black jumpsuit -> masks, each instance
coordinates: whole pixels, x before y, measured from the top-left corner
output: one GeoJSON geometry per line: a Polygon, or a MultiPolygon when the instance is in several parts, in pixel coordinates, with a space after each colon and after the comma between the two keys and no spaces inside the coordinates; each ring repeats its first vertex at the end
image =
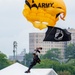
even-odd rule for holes
{"type": "Polygon", "coordinates": [[[29,73],[31,68],[37,64],[38,62],[40,64],[41,61],[40,58],[39,58],[37,53],[41,53],[40,52],[37,48],[35,51],[35,53],[33,53],[33,60],[30,65],[27,71],[25,71],[25,73],[29,73]]]}
{"type": "Polygon", "coordinates": [[[30,65],[28,71],[29,72],[31,68],[37,64],[38,62],[40,65],[40,60],[38,56],[39,55],[34,55],[33,60],[30,65]]]}

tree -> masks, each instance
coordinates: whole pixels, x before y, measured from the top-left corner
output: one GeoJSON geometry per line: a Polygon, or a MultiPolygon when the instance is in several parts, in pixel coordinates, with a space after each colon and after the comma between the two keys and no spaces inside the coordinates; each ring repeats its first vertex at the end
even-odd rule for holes
{"type": "Polygon", "coordinates": [[[52,68],[57,72],[58,72],[59,75],[75,75],[75,66],[71,66],[73,65],[63,63],[61,64],[58,62],[53,60],[47,59],[42,59],[40,64],[38,64],[34,67],[37,68],[52,68]]]}
{"type": "Polygon", "coordinates": [[[11,63],[7,58],[7,56],[1,52],[0,53],[0,69],[2,69],[10,65],[11,63]]]}
{"type": "Polygon", "coordinates": [[[39,68],[54,68],[54,70],[57,70],[59,68],[60,64],[59,62],[53,60],[47,59],[42,59],[40,64],[38,64],[34,67],[39,68]]]}
{"type": "Polygon", "coordinates": [[[70,75],[72,74],[68,71],[62,71],[58,72],[58,75],[70,75]]]}
{"type": "Polygon", "coordinates": [[[70,59],[75,58],[75,44],[69,44],[65,49],[65,58],[68,59],[69,58],[70,59]]]}
{"type": "Polygon", "coordinates": [[[25,66],[29,66],[33,58],[33,57],[32,53],[27,53],[29,54],[25,54],[22,64],[27,65],[25,66]],[[25,62],[26,62],[26,63],[25,64],[25,62]]]}
{"type": "Polygon", "coordinates": [[[46,54],[41,57],[44,58],[56,60],[60,58],[60,50],[57,48],[53,48],[50,50],[48,50],[46,54]]]}

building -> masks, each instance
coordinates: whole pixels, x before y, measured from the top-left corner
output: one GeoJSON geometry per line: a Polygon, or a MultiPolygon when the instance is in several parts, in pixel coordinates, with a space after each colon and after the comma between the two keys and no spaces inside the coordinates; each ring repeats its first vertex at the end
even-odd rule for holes
{"type": "Polygon", "coordinates": [[[73,34],[71,34],[72,40],[68,42],[57,42],[43,41],[43,40],[45,36],[45,33],[29,33],[29,52],[32,53],[33,52],[35,48],[40,46],[43,47],[43,51],[42,49],[41,54],[44,54],[49,50],[53,48],[57,48],[61,50],[61,57],[64,58],[64,50],[67,45],[71,43],[75,43],[75,29],[72,29],[68,28],[67,30],[73,34]]]}
{"type": "Polygon", "coordinates": [[[68,31],[71,32],[71,36],[72,40],[68,42],[67,41],[67,45],[71,43],[74,44],[75,42],[75,29],[71,28],[72,29],[68,28],[68,31]]]}
{"type": "Polygon", "coordinates": [[[25,54],[26,54],[25,50],[23,51],[15,57],[17,59],[14,59],[14,56],[10,55],[12,56],[9,56],[9,60],[14,61],[15,60],[19,60],[17,61],[22,62],[24,59],[25,54]]]}

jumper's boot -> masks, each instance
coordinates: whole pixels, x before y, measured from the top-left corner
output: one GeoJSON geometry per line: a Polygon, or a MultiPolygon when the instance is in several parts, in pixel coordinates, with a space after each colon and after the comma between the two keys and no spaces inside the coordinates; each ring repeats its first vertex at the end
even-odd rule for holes
{"type": "Polygon", "coordinates": [[[30,71],[28,70],[26,71],[24,72],[26,73],[30,73],[30,71]]]}

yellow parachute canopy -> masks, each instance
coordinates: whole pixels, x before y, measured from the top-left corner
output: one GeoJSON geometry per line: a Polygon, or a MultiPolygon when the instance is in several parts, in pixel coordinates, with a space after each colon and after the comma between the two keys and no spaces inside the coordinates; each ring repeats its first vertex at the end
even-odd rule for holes
{"type": "Polygon", "coordinates": [[[26,0],[26,4],[24,4],[23,14],[25,18],[33,24],[33,26],[41,30],[42,29],[47,28],[45,27],[50,26],[54,27],[56,23],[59,19],[59,15],[60,17],[63,21],[66,15],[66,8],[65,4],[63,0],[26,0]],[[62,17],[61,15],[62,13],[62,17]]]}

